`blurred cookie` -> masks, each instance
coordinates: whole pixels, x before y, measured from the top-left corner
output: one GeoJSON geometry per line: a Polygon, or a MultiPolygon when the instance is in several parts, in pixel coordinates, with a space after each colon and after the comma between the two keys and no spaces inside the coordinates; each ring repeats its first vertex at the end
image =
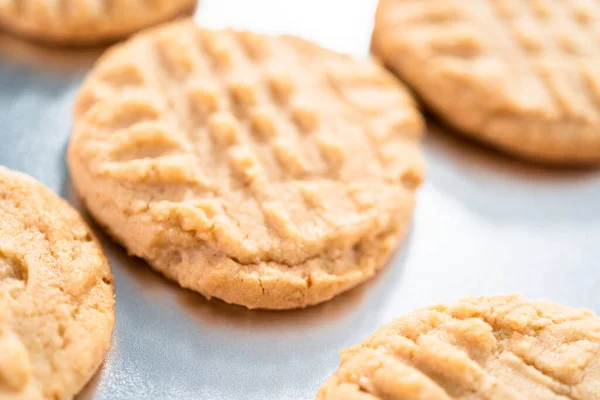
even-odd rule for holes
{"type": "Polygon", "coordinates": [[[519,157],[548,163],[571,164],[598,163],[600,157],[600,3],[584,0],[486,0],[471,2],[455,0],[381,0],[377,12],[371,50],[419,94],[427,105],[442,118],[465,134],[519,157]]]}
{"type": "Polygon", "coordinates": [[[116,0],[112,1],[102,0],[2,0],[0,4],[0,27],[26,37],[45,42],[64,45],[86,45],[113,42],[129,35],[139,30],[173,18],[193,10],[198,0],[116,0]]]}
{"type": "Polygon", "coordinates": [[[465,399],[476,400],[493,399],[534,400],[568,399],[591,400],[600,398],[600,319],[590,311],[571,308],[547,301],[532,301],[513,295],[465,299],[449,306],[440,305],[415,311],[384,326],[360,344],[343,351],[339,369],[323,386],[317,396],[317,400],[365,400],[388,399],[415,400],[419,399],[436,400],[465,399]]]}
{"type": "Polygon", "coordinates": [[[114,306],[112,276],[107,260],[90,230],[76,211],[63,200],[29,176],[0,167],[0,400],[71,399],[89,380],[103,361],[109,345],[114,319],[114,306]]]}
{"type": "Polygon", "coordinates": [[[423,177],[419,145],[423,122],[409,95],[388,73],[371,61],[357,61],[295,37],[259,35],[247,32],[206,30],[186,21],[152,29],[109,51],[97,64],[81,88],[75,106],[73,135],[67,156],[75,186],[95,218],[134,255],[145,258],[152,267],[184,286],[211,297],[253,308],[283,309],[301,307],[325,301],[371,277],[386,261],[408,228],[414,202],[414,192],[423,177]]]}

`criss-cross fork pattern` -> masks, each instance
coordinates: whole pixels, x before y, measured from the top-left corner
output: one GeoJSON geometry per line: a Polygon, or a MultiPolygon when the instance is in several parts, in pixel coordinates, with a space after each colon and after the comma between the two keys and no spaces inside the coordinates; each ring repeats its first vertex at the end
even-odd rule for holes
{"type": "Polygon", "coordinates": [[[437,1],[398,0],[389,21],[396,21],[398,29],[404,31],[397,35],[407,41],[413,40],[430,48],[440,68],[452,70],[457,78],[468,75],[474,87],[480,79],[482,86],[489,86],[494,82],[504,82],[508,90],[505,101],[526,111],[542,112],[555,118],[566,118],[591,122],[600,120],[600,3],[594,0],[489,0],[474,2],[465,0],[437,1]]]}
{"type": "Polygon", "coordinates": [[[531,77],[537,76],[542,86],[558,113],[572,118],[598,122],[600,118],[600,75],[599,71],[600,39],[600,2],[585,0],[571,1],[545,0],[528,1],[492,0],[495,12],[501,16],[507,29],[521,52],[525,54],[531,70],[531,77]]]}
{"type": "Polygon", "coordinates": [[[596,384],[600,369],[600,319],[588,311],[572,309],[551,302],[533,302],[517,296],[465,300],[448,306],[438,306],[413,312],[385,326],[362,343],[343,352],[340,368],[325,384],[316,398],[320,400],[364,400],[391,399],[467,400],[492,399],[515,400],[590,400],[598,398],[596,384]]]}
{"type": "Polygon", "coordinates": [[[191,230],[226,249],[225,241],[233,240],[241,245],[226,252],[242,263],[270,260],[287,264],[298,264],[328,248],[349,248],[363,237],[386,229],[398,207],[404,207],[421,179],[420,158],[417,147],[422,125],[409,95],[389,75],[370,61],[359,62],[296,38],[263,36],[245,32],[223,31],[215,32],[179,23],[133,40],[107,56],[84,85],[76,107],[76,134],[84,134],[92,173],[137,186],[142,210],[149,207],[155,218],[180,218],[182,229],[191,230]]]}

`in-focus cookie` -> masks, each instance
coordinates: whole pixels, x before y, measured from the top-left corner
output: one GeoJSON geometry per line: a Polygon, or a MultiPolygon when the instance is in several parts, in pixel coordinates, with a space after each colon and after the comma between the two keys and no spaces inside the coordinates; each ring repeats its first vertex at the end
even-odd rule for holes
{"type": "Polygon", "coordinates": [[[372,42],[372,51],[384,60],[387,65],[414,88],[427,104],[446,121],[466,134],[519,157],[550,163],[571,164],[599,163],[600,157],[600,3],[586,0],[487,0],[473,1],[451,0],[380,0],[372,42]]]}
{"type": "Polygon", "coordinates": [[[423,178],[419,144],[423,123],[412,99],[393,77],[371,61],[357,61],[295,37],[259,35],[247,32],[205,30],[186,20],[148,31],[113,49],[101,59],[82,86],[75,105],[73,135],[68,154],[69,165],[76,188],[94,217],[133,254],[147,260],[154,268],[184,286],[206,295],[252,308],[286,309],[323,302],[371,277],[388,258],[407,229],[413,209],[414,191],[423,178]]]}
{"type": "Polygon", "coordinates": [[[0,27],[18,34],[44,42],[66,45],[85,45],[116,41],[141,29],[176,17],[192,11],[198,0],[111,0],[0,0],[0,27]]]}
{"type": "Polygon", "coordinates": [[[343,351],[339,370],[324,384],[317,396],[317,400],[374,400],[379,399],[418,400],[483,399],[522,400],[591,400],[600,398],[600,319],[588,310],[575,309],[547,301],[532,301],[516,295],[494,297],[468,298],[448,306],[440,305],[415,311],[384,326],[360,344],[343,351]]]}
{"type": "Polygon", "coordinates": [[[114,319],[114,306],[112,276],[108,263],[98,243],[78,213],[63,200],[29,176],[0,167],[0,400],[71,399],[89,380],[103,361],[109,345],[114,319]]]}

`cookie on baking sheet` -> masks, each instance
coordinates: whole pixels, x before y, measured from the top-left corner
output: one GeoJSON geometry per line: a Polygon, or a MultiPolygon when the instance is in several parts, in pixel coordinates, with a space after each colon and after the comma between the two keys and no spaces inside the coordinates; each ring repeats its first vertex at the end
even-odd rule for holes
{"type": "Polygon", "coordinates": [[[408,229],[414,202],[414,192],[422,179],[422,163],[419,145],[423,122],[410,96],[392,76],[370,60],[357,61],[298,38],[286,36],[269,36],[231,30],[213,31],[201,28],[190,21],[181,21],[147,31],[112,49],[99,61],[82,86],[75,104],[73,134],[67,157],[75,187],[94,217],[132,254],[146,259],[152,267],[184,286],[211,297],[252,308],[284,309],[302,307],[325,301],[371,277],[383,265],[408,229]]]}
{"type": "Polygon", "coordinates": [[[193,11],[198,0],[111,0],[0,0],[0,27],[20,35],[44,42],[66,45],[82,45],[97,44],[119,40],[139,30],[193,11]]]}
{"type": "Polygon", "coordinates": [[[547,301],[532,301],[516,295],[490,297],[468,298],[448,306],[440,305],[415,311],[384,326],[360,344],[343,351],[339,370],[323,385],[316,398],[320,400],[365,400],[388,399],[415,400],[419,399],[436,400],[464,399],[541,400],[567,399],[588,400],[600,398],[600,319],[588,310],[576,309],[547,301]]]}
{"type": "Polygon", "coordinates": [[[589,0],[491,0],[472,1],[452,0],[380,0],[372,42],[372,51],[414,88],[428,106],[442,118],[465,134],[519,157],[548,163],[569,164],[600,163],[600,3],[589,0]]]}
{"type": "Polygon", "coordinates": [[[109,266],[100,246],[78,213],[63,200],[29,176],[0,167],[0,400],[71,399],[89,380],[103,361],[108,348],[114,321],[114,306],[112,276],[109,266]]]}

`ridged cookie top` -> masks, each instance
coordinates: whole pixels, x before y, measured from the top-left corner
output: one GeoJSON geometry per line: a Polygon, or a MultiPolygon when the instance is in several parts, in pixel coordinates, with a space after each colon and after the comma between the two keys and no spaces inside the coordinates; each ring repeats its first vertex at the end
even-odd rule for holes
{"type": "Polygon", "coordinates": [[[544,158],[568,161],[577,159],[577,149],[581,160],[600,159],[600,75],[598,71],[600,51],[600,3],[590,0],[484,0],[480,1],[452,0],[381,0],[377,14],[373,43],[373,51],[411,84],[437,112],[461,129],[506,148],[533,156],[544,158]]]}
{"type": "Polygon", "coordinates": [[[107,350],[114,319],[114,303],[111,271],[100,247],[79,215],[64,201],[30,177],[0,167],[0,400],[57,399],[69,399],[81,389],[101,363],[107,350]]]}
{"type": "Polygon", "coordinates": [[[575,309],[546,301],[531,301],[518,296],[499,296],[486,298],[471,298],[446,306],[442,305],[416,311],[398,319],[382,328],[362,343],[343,352],[339,370],[325,384],[316,398],[323,400],[425,399],[430,400],[466,399],[539,400],[592,400],[600,397],[600,319],[589,311],[575,309]]]}
{"type": "MultiPolygon", "coordinates": [[[[374,236],[389,227],[395,212],[412,204],[412,193],[422,180],[421,161],[417,147],[423,124],[410,96],[392,77],[370,61],[356,61],[297,38],[264,36],[245,32],[205,30],[185,21],[144,33],[110,51],[95,68],[82,87],[75,108],[75,121],[70,153],[88,171],[92,179],[116,185],[124,198],[113,198],[126,215],[146,215],[146,222],[172,227],[169,238],[151,238],[184,248],[206,243],[216,252],[243,264],[265,262],[293,265],[351,248],[366,236],[374,236]]],[[[153,258],[148,249],[153,243],[128,245],[132,252],[153,258]]],[[[109,229],[118,234],[119,229],[109,223],[109,229]]]]}
{"type": "Polygon", "coordinates": [[[139,29],[176,16],[185,11],[191,10],[197,0],[43,0],[2,0],[0,4],[0,24],[7,28],[30,36],[34,36],[43,41],[55,41],[67,43],[73,43],[100,42],[104,40],[113,40],[132,33],[139,29]]]}

